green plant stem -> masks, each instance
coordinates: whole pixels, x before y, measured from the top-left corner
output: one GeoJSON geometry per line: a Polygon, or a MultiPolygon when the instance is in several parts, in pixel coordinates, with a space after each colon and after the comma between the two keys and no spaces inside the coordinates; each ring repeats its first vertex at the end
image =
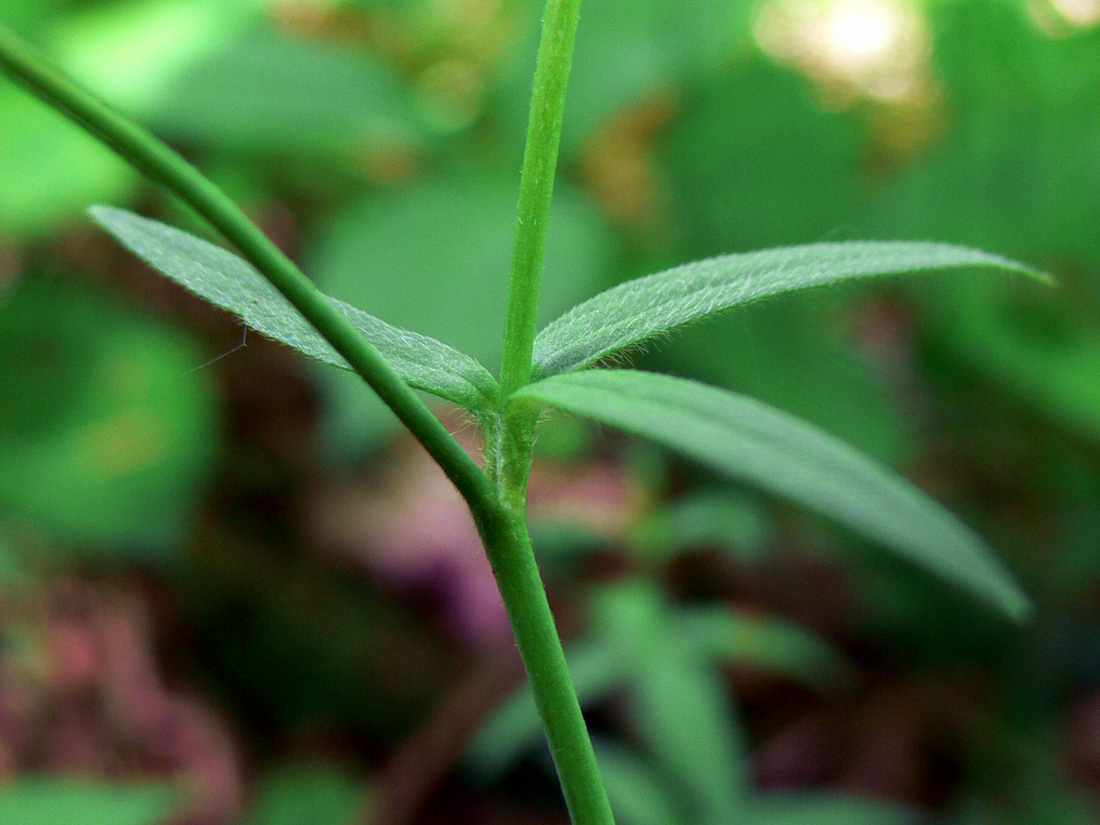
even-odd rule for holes
{"type": "Polygon", "coordinates": [[[501,376],[502,397],[506,398],[529,382],[532,369],[532,356],[547,227],[555,175],[566,91],[581,0],[547,0],[533,86],[531,107],[523,162],[509,293],[501,376]]]}
{"type": "Polygon", "coordinates": [[[524,507],[537,414],[524,406],[508,408],[509,397],[530,382],[532,374],[532,358],[547,230],[557,162],[566,93],[581,0],[547,0],[532,90],[532,99],[521,176],[501,371],[502,427],[493,475],[508,506],[518,509],[524,507]]]}
{"type": "Polygon", "coordinates": [[[513,512],[491,525],[482,535],[531,685],[572,821],[576,825],[614,825],[610,806],[588,734],[532,549],[525,517],[522,512],[513,512]]]}
{"type": "Polygon", "coordinates": [[[151,179],[157,181],[197,211],[252,263],[350,364],[426,448],[463,495],[477,517],[496,502],[496,491],[487,477],[416,394],[315,286],[243,213],[235,203],[168,146],[59,74],[45,63],[8,28],[0,24],[0,65],[28,90],[92,134],[151,179]]]}
{"type": "Polygon", "coordinates": [[[614,825],[611,809],[533,553],[526,521],[526,493],[537,413],[530,405],[508,404],[509,396],[530,382],[542,268],[566,92],[581,0],[547,0],[532,93],[532,101],[521,178],[501,373],[502,429],[487,440],[490,469],[505,508],[502,521],[483,531],[486,550],[504,601],[550,746],[551,752],[574,825],[614,825]]]}
{"type": "MultiPolygon", "coordinates": [[[[281,251],[270,242],[225,195],[169,147],[45,65],[9,30],[0,24],[0,65],[33,93],[114,149],[118,154],[194,208],[249,260],[356,370],[428,450],[469,504],[493,567],[540,710],[569,809],[575,825],[613,825],[613,819],[531,547],[525,516],[525,491],[534,415],[522,408],[505,415],[503,436],[494,450],[513,471],[488,478],[408,386],[281,251]]],[[[577,16],[578,0],[550,1],[540,56],[521,194],[508,326],[511,335],[505,357],[513,390],[529,381],[538,285],[561,118],[561,107],[577,16]]]]}

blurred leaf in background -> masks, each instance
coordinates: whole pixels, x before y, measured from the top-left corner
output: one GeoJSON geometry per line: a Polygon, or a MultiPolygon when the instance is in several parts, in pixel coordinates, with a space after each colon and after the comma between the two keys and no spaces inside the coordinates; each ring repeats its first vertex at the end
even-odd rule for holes
{"type": "Polygon", "coordinates": [[[27,778],[5,786],[0,795],[0,820],[7,825],[117,825],[157,825],[178,806],[177,793],[171,787],[148,784],[91,783],[68,780],[27,778]]]}
{"type": "Polygon", "coordinates": [[[159,100],[148,116],[151,127],[168,138],[230,155],[323,157],[349,154],[366,159],[369,152],[414,141],[421,129],[392,70],[360,51],[290,37],[264,29],[252,29],[193,62],[174,77],[170,95],[159,100]]]}
{"type": "Polygon", "coordinates": [[[346,825],[367,815],[367,802],[368,794],[361,781],[353,776],[333,767],[318,765],[298,768],[289,767],[270,772],[265,778],[257,799],[243,825],[346,825]]]}
{"type": "MultiPolygon", "coordinates": [[[[123,3],[96,4],[87,9],[73,10],[69,3],[26,3],[24,15],[3,19],[41,43],[63,69],[126,112],[142,117],[168,90],[173,72],[238,29],[254,8],[248,0],[129,0],[123,3]]],[[[0,134],[0,231],[11,233],[47,232],[63,221],[70,222],[92,201],[121,201],[137,189],[138,175],[102,145],[7,82],[0,89],[0,120],[7,126],[0,134]]]]}
{"type": "MultiPolygon", "coordinates": [[[[635,746],[627,747],[602,737],[596,744],[614,809],[625,825],[665,825],[754,821],[812,825],[835,810],[836,821],[887,823],[915,821],[913,813],[827,795],[761,795],[752,790],[745,735],[729,701],[719,666],[759,668],[828,692],[842,687],[852,675],[843,656],[812,635],[772,617],[749,617],[723,607],[674,609],[653,583],[639,580],[601,589],[594,605],[594,635],[575,644],[567,654],[585,708],[604,702],[617,691],[625,691],[629,736],[635,746]]],[[[497,777],[539,740],[539,724],[531,692],[524,687],[493,714],[466,751],[466,765],[482,780],[497,777]]]]}
{"type": "Polygon", "coordinates": [[[1100,239],[1092,216],[1100,209],[1100,140],[1100,34],[1092,29],[1055,37],[1038,30],[1035,19],[1045,4],[1035,3],[1031,19],[1016,5],[978,1],[933,5],[937,36],[934,60],[942,72],[945,117],[942,132],[928,149],[880,189],[871,218],[872,230],[895,237],[934,237],[974,244],[1026,257],[1056,271],[1061,288],[1054,294],[1024,293],[996,284],[966,284],[951,288],[928,301],[935,337],[954,357],[1073,430],[1095,439],[1100,405],[1095,377],[1100,369],[1100,239]]]}
{"type": "MultiPolygon", "coordinates": [[[[687,7],[669,0],[628,0],[617,4],[593,4],[585,10],[585,23],[578,30],[562,134],[562,150],[568,157],[576,154],[611,118],[654,94],[664,93],[707,76],[745,46],[749,4],[704,0],[687,7]]],[[[521,129],[526,122],[531,71],[537,48],[537,28],[531,25],[505,78],[503,104],[510,130],[521,129]]]]}
{"type": "Polygon", "coordinates": [[[81,285],[44,278],[30,278],[0,308],[0,462],[6,470],[0,476],[0,518],[32,521],[61,542],[91,552],[128,556],[137,561],[156,562],[181,549],[190,533],[198,500],[220,446],[216,393],[209,373],[195,369],[203,363],[202,351],[182,333],[162,320],[137,313],[81,285]]]}

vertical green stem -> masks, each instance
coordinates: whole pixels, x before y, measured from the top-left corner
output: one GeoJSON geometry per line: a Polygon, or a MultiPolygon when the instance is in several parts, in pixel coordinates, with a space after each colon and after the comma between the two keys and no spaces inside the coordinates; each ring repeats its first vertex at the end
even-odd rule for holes
{"type": "Polygon", "coordinates": [[[530,382],[541,274],[566,91],[581,0],[548,0],[543,22],[522,171],[501,376],[503,411],[501,432],[489,457],[503,506],[499,521],[481,523],[482,535],[512,625],[548,739],[552,755],[574,825],[613,825],[612,813],[537,566],[526,523],[526,490],[537,411],[507,403],[510,395],[530,382]]]}
{"type": "Polygon", "coordinates": [[[555,174],[566,90],[579,14],[580,0],[548,0],[545,13],[533,87],[531,108],[523,162],[509,294],[501,377],[502,395],[506,398],[531,380],[532,355],[547,226],[555,174]]]}
{"type": "Polygon", "coordinates": [[[533,691],[572,821],[576,825],[614,825],[610,806],[588,734],[532,549],[525,518],[522,513],[507,510],[498,521],[482,524],[482,535],[533,691]]]}

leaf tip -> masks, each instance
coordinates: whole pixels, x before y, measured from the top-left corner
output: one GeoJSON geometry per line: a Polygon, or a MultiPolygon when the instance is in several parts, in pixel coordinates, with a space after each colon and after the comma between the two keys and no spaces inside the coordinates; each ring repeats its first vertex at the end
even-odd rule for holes
{"type": "Polygon", "coordinates": [[[124,214],[124,211],[104,204],[97,204],[87,207],[86,212],[92,220],[101,226],[108,229],[115,220],[120,214],[124,214]]]}
{"type": "Polygon", "coordinates": [[[1057,286],[1057,280],[1053,275],[1043,270],[1038,269],[1027,264],[1005,258],[1004,263],[1005,268],[1017,274],[1020,274],[1043,285],[1052,287],[1057,286]]]}
{"type": "Polygon", "coordinates": [[[1045,286],[1053,288],[1058,286],[1058,281],[1053,275],[1047,272],[1039,270],[1033,270],[1028,273],[1036,281],[1045,286]]]}
{"type": "Polygon", "coordinates": [[[1033,603],[1021,590],[1015,589],[1003,599],[1002,606],[1008,617],[1013,623],[1022,626],[1031,624],[1035,617],[1035,608],[1033,603]]]}

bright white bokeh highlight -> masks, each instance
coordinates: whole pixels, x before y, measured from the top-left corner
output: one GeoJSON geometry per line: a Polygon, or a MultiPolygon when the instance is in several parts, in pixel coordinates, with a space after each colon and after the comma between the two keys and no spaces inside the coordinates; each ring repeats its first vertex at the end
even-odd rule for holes
{"type": "Polygon", "coordinates": [[[1100,0],[1028,0],[1028,10],[1033,21],[1043,33],[1053,37],[1063,37],[1071,35],[1081,30],[1093,27],[1100,23],[1100,0]]]}
{"type": "Polygon", "coordinates": [[[887,101],[901,101],[916,94],[923,84],[930,45],[930,37],[924,19],[909,0],[769,0],[759,5],[755,19],[754,32],[760,48],[776,59],[799,68],[823,85],[838,102],[863,95],[887,101]]]}
{"type": "Polygon", "coordinates": [[[1100,23],[1100,0],[1050,0],[1052,6],[1068,23],[1080,27],[1088,27],[1100,23]]]}

